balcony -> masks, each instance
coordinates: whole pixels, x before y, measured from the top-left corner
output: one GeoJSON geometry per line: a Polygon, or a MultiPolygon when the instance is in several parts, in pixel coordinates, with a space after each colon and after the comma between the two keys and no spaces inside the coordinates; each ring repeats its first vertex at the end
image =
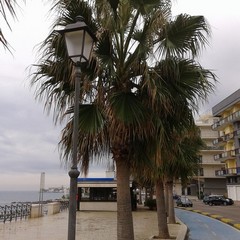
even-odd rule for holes
{"type": "Polygon", "coordinates": [[[223,151],[224,150],[223,146],[208,146],[204,147],[201,151],[206,151],[204,152],[209,151],[211,152],[214,151],[216,152],[217,151],[223,151]]]}
{"type": "Polygon", "coordinates": [[[230,115],[226,117],[221,119],[217,122],[215,122],[212,126],[212,130],[219,130],[226,126],[227,124],[232,123],[236,121],[240,120],[240,110],[238,111],[237,111],[230,115]]]}
{"type": "Polygon", "coordinates": [[[225,118],[224,118],[221,119],[217,122],[212,125],[212,130],[218,130],[223,127],[226,126],[229,122],[227,117],[225,118]]]}
{"type": "MultiPolygon", "coordinates": [[[[213,144],[216,145],[223,145],[228,141],[233,140],[235,135],[235,132],[231,132],[231,133],[226,134],[218,138],[213,140],[213,144]]],[[[239,133],[240,135],[240,130],[239,133]]]]}
{"type": "Polygon", "coordinates": [[[215,171],[215,176],[226,176],[239,175],[240,173],[240,167],[235,167],[237,168],[229,168],[215,171]]]}
{"type": "Polygon", "coordinates": [[[230,115],[228,120],[230,121],[228,122],[234,122],[240,120],[240,110],[238,111],[237,111],[230,115]]]}
{"type": "Polygon", "coordinates": [[[220,145],[224,143],[225,142],[223,138],[224,137],[220,137],[218,138],[213,140],[213,145],[220,145]]]}
{"type": "Polygon", "coordinates": [[[233,132],[234,136],[235,137],[236,137],[240,138],[240,129],[237,130],[233,132]]]}
{"type": "Polygon", "coordinates": [[[236,148],[238,149],[235,149],[235,153],[236,155],[240,155],[240,148],[236,148]]]}
{"type": "Polygon", "coordinates": [[[214,160],[218,161],[217,160],[223,161],[227,159],[234,159],[236,156],[235,150],[229,150],[231,151],[226,151],[222,153],[215,155],[214,156],[214,160]]]}

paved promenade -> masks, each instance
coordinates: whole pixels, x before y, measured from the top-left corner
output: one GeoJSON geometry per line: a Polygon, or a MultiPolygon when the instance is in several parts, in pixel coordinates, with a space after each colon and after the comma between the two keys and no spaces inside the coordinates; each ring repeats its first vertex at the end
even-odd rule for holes
{"type": "MultiPolygon", "coordinates": [[[[0,223],[0,239],[5,240],[44,240],[66,240],[67,238],[68,211],[65,211],[58,214],[45,216],[40,218],[14,221],[12,222],[0,223]]],[[[83,212],[77,212],[77,228],[76,239],[81,240],[117,240],[116,234],[117,218],[116,212],[91,212],[85,211],[83,212]]],[[[146,240],[158,233],[157,222],[157,216],[156,211],[151,211],[142,208],[137,211],[133,212],[134,229],[135,235],[135,240],[146,240]]],[[[169,225],[170,235],[176,238],[180,228],[179,224],[169,225]]]]}

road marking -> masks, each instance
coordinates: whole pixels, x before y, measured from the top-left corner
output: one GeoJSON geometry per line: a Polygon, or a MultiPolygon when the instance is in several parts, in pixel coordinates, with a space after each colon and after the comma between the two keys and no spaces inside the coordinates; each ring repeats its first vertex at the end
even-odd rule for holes
{"type": "Polygon", "coordinates": [[[209,229],[209,226],[208,225],[204,223],[204,226],[209,229]]]}
{"type": "Polygon", "coordinates": [[[234,227],[240,230],[240,223],[236,223],[235,225],[234,223],[234,227]]]}
{"type": "Polygon", "coordinates": [[[226,218],[221,218],[221,221],[225,223],[228,223],[234,221],[232,219],[226,218]]]}
{"type": "Polygon", "coordinates": [[[219,215],[210,215],[210,217],[215,218],[223,218],[223,216],[219,215]]]}
{"type": "Polygon", "coordinates": [[[212,233],[214,236],[218,236],[217,235],[213,230],[212,233]]]}

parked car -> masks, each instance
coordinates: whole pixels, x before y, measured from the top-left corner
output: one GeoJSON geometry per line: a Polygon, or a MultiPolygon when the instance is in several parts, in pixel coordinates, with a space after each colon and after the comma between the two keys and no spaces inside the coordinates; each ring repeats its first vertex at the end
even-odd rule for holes
{"type": "Polygon", "coordinates": [[[176,200],[180,197],[179,195],[175,194],[173,194],[173,199],[176,200]]]}
{"type": "Polygon", "coordinates": [[[204,196],[203,199],[203,203],[208,204],[209,196],[204,196]]]}
{"type": "Polygon", "coordinates": [[[233,205],[234,203],[234,201],[230,198],[226,198],[223,196],[210,196],[208,200],[208,205],[212,206],[213,205],[233,205]]]}
{"type": "Polygon", "coordinates": [[[224,196],[222,195],[217,195],[213,194],[211,195],[207,195],[203,197],[203,203],[208,204],[209,203],[209,199],[213,198],[222,197],[224,196]]]}
{"type": "Polygon", "coordinates": [[[178,206],[185,207],[192,207],[193,205],[190,199],[184,196],[179,197],[176,201],[176,205],[178,206]]]}

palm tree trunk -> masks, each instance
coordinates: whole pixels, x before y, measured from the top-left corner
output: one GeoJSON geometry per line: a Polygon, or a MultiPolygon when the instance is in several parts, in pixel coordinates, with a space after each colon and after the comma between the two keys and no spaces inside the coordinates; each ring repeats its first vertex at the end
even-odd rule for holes
{"type": "Polygon", "coordinates": [[[168,202],[168,223],[173,224],[177,223],[176,222],[175,217],[174,205],[173,196],[173,178],[171,177],[167,179],[167,186],[168,202]]]}
{"type": "Polygon", "coordinates": [[[165,205],[167,217],[169,215],[168,211],[169,207],[168,201],[169,203],[168,195],[168,191],[166,178],[164,182],[163,183],[164,189],[164,193],[165,205]]]}
{"type": "Polygon", "coordinates": [[[158,230],[159,232],[158,237],[163,239],[167,239],[170,238],[170,237],[167,224],[167,218],[165,205],[164,192],[164,187],[163,182],[161,178],[159,178],[156,182],[156,198],[157,210],[158,226],[158,230]]]}
{"type": "Polygon", "coordinates": [[[120,240],[134,240],[133,223],[131,204],[130,187],[129,183],[130,177],[130,169],[127,163],[121,159],[116,160],[115,158],[116,162],[117,180],[117,239],[120,240]]]}
{"type": "Polygon", "coordinates": [[[142,204],[142,187],[140,187],[139,190],[139,204],[142,204]]]}

